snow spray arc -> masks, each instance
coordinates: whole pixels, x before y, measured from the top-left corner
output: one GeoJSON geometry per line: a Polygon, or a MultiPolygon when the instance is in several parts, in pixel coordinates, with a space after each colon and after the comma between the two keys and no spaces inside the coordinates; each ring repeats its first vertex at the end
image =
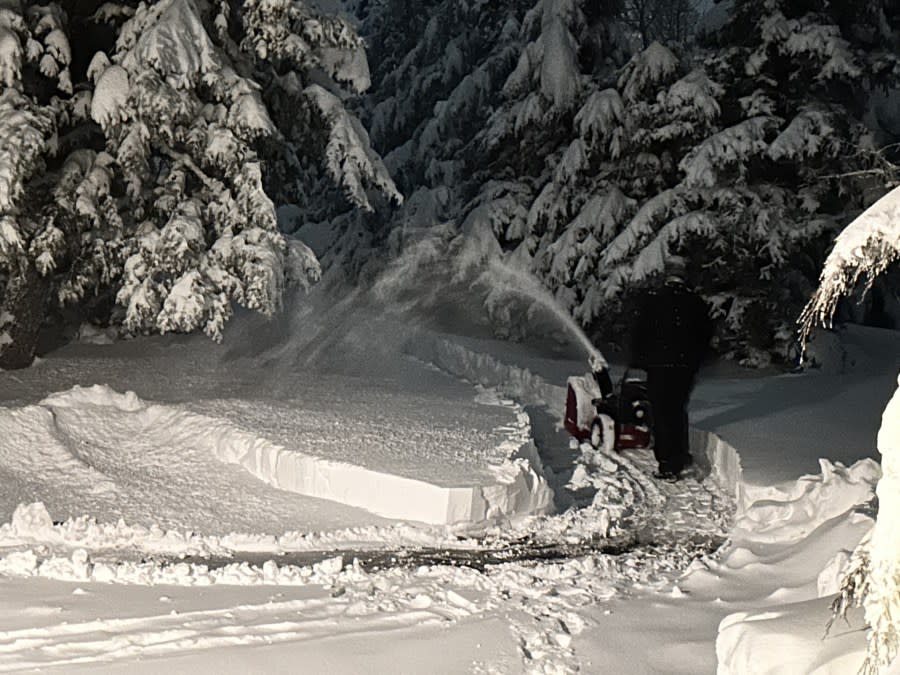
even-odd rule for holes
{"type": "Polygon", "coordinates": [[[480,280],[489,285],[494,286],[495,290],[516,294],[530,298],[549,311],[576,339],[581,346],[586,350],[588,357],[599,357],[605,364],[605,359],[570,315],[559,306],[551,295],[534,276],[524,270],[515,268],[498,259],[492,259],[488,264],[488,270],[482,274],[480,280]],[[505,278],[509,284],[498,287],[497,280],[505,278]]]}

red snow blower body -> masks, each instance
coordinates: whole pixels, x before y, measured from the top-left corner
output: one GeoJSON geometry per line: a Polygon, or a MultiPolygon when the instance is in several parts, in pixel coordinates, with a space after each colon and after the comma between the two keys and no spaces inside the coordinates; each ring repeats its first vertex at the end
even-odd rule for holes
{"type": "Polygon", "coordinates": [[[569,377],[564,427],[578,442],[588,442],[595,448],[602,447],[609,450],[643,449],[652,447],[652,426],[651,407],[648,399],[646,376],[643,370],[627,369],[616,387],[613,386],[607,369],[580,377],[569,377]]]}

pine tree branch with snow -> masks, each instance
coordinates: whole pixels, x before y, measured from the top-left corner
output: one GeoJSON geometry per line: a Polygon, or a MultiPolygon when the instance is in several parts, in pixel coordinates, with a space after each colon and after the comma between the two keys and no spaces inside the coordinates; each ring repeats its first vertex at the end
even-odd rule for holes
{"type": "Polygon", "coordinates": [[[870,286],[874,279],[900,258],[900,187],[897,187],[870,207],[856,219],[838,236],[821,273],[818,289],[801,316],[802,337],[806,340],[817,325],[829,325],[839,300],[850,295],[861,282],[866,287],[870,286]]]}

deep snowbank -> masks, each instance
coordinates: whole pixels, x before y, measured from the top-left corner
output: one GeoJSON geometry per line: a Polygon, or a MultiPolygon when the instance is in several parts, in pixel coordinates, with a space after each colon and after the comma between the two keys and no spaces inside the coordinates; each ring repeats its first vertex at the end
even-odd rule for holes
{"type": "Polygon", "coordinates": [[[853,326],[820,336],[816,357],[819,366],[806,372],[763,377],[717,377],[702,373],[692,399],[692,420],[698,428],[714,432],[741,451],[744,482],[762,486],[794,481],[800,476],[819,472],[819,457],[848,465],[865,456],[877,459],[876,438],[884,407],[896,388],[896,376],[900,368],[900,331],[853,326]]]}
{"type": "Polygon", "coordinates": [[[716,647],[719,658],[718,675],[778,675],[784,673],[801,673],[805,675],[852,675],[858,672],[865,655],[864,623],[861,610],[850,612],[848,623],[838,622],[826,636],[825,627],[830,617],[831,598],[818,598],[784,605],[768,610],[736,613],[729,616],[720,624],[716,647]]]}
{"type": "Polygon", "coordinates": [[[838,620],[825,632],[832,619],[832,605],[846,571],[852,552],[873,527],[874,497],[880,469],[874,461],[865,459],[848,468],[822,460],[822,475],[805,476],[794,484],[757,492],[758,501],[752,502],[746,517],[736,528],[736,540],[730,555],[744,570],[763,568],[770,559],[778,562],[780,577],[791,579],[791,585],[773,592],[760,607],[727,615],[720,623],[716,643],[719,675],[769,674],[792,672],[814,675],[842,675],[858,671],[865,657],[867,625],[862,610],[851,609],[846,621],[838,620]]]}
{"type": "Polygon", "coordinates": [[[496,480],[495,484],[446,487],[346,463],[333,461],[297,452],[233,429],[222,434],[212,448],[216,456],[226,462],[240,465],[253,475],[277,488],[360,507],[387,518],[418,521],[430,524],[473,524],[504,517],[548,512],[552,505],[552,492],[540,472],[541,464],[531,438],[529,417],[511,402],[495,400],[482,396],[483,401],[490,400],[491,404],[509,406],[515,415],[515,422],[505,429],[507,437],[501,446],[507,461],[491,468],[496,480]]]}
{"type": "Polygon", "coordinates": [[[737,520],[731,544],[723,557],[722,566],[748,576],[754,573],[763,576],[776,568],[779,587],[765,594],[765,601],[753,608],[726,616],[720,624],[716,644],[719,675],[738,675],[787,672],[844,674],[858,670],[866,644],[861,614],[851,613],[849,625],[839,621],[826,637],[825,632],[831,616],[831,604],[853,549],[872,528],[872,503],[881,469],[873,460],[864,459],[847,468],[821,459],[822,472],[777,487],[745,489],[743,515],[737,520]]]}
{"type": "Polygon", "coordinates": [[[881,474],[880,466],[871,459],[860,460],[850,467],[820,459],[821,474],[802,476],[797,481],[775,486],[742,486],[735,530],[738,534],[746,532],[757,542],[801,541],[825,522],[844,515],[872,499],[874,488],[881,474]]]}
{"type": "MultiPolygon", "coordinates": [[[[0,427],[9,433],[29,432],[31,446],[45,447],[45,464],[80,480],[79,491],[108,501],[109,493],[122,489],[121,483],[110,479],[137,458],[112,446],[100,451],[102,444],[94,442],[98,429],[117,428],[119,436],[145,437],[143,442],[163,446],[177,438],[182,446],[187,438],[201,452],[238,466],[276,488],[365,509],[384,517],[435,524],[474,523],[515,515],[547,512],[552,505],[552,492],[540,473],[541,465],[532,441],[528,416],[512,403],[482,392],[477,396],[480,403],[508,407],[512,422],[501,429],[503,440],[497,451],[503,461],[489,468],[493,481],[487,484],[473,484],[447,487],[295,451],[236,427],[227,420],[200,415],[177,407],[147,403],[132,392],[121,394],[105,386],[97,385],[53,394],[34,406],[0,411],[0,427]]],[[[173,478],[192,467],[170,467],[173,478]]]]}
{"type": "MultiPolygon", "coordinates": [[[[819,573],[814,583],[809,579],[791,593],[779,593],[766,602],[727,617],[721,622],[716,645],[720,674],[793,672],[842,674],[858,671],[863,662],[866,644],[866,623],[860,611],[850,611],[847,623],[838,620],[823,639],[831,614],[831,605],[846,570],[849,557],[861,540],[872,532],[876,488],[883,470],[873,459],[862,459],[848,467],[820,459],[821,473],[779,485],[746,487],[743,496],[745,517],[736,524],[735,535],[748,541],[747,550],[777,550],[783,561],[798,560],[794,565],[819,573]],[[803,546],[832,551],[831,557],[795,553],[803,546]]],[[[875,455],[875,439],[883,409],[900,362],[900,332],[851,326],[835,332],[820,332],[811,355],[820,371],[801,378],[781,379],[768,388],[776,403],[761,422],[784,439],[805,437],[805,446],[832,457],[875,455]],[[802,409],[797,410],[798,394],[805,394],[802,409]]],[[[773,460],[772,453],[756,453],[757,462],[773,460]]],[[[813,457],[809,449],[796,455],[801,459],[813,457]]],[[[792,572],[796,578],[804,576],[798,568],[792,572]]]]}

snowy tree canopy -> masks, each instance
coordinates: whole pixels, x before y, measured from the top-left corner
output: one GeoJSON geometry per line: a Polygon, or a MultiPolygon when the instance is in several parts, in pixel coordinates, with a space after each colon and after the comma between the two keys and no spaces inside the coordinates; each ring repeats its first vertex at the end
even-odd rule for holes
{"type": "MultiPolygon", "coordinates": [[[[374,192],[398,203],[402,199],[358,121],[343,106],[342,84],[359,93],[371,83],[363,43],[346,20],[327,16],[296,0],[265,0],[233,4],[198,0],[161,0],[136,6],[93,3],[67,14],[55,1],[24,6],[11,0],[0,13],[0,120],[5,159],[0,177],[1,265],[10,282],[34,265],[57,303],[84,303],[106,295],[122,310],[109,303],[98,319],[120,321],[129,332],[202,330],[219,340],[234,301],[269,315],[278,309],[285,283],[286,245],[275,215],[276,201],[320,199],[310,187],[314,176],[330,176],[352,205],[371,211],[374,192]],[[90,39],[69,41],[75,31],[89,31],[90,39]]],[[[297,281],[304,284],[319,274],[312,255],[292,241],[289,259],[307,261],[292,267],[312,276],[297,281]]]]}
{"type": "MultiPolygon", "coordinates": [[[[405,247],[445,252],[447,267],[496,256],[536,276],[566,309],[597,334],[618,335],[631,292],[655,279],[672,253],[692,259],[700,289],[716,310],[721,348],[738,359],[785,352],[796,316],[812,289],[830,237],[877,195],[893,138],[867,118],[865,104],[875,88],[898,78],[897,31],[887,0],[868,3],[863,11],[843,1],[816,8],[780,0],[735,0],[722,22],[701,35],[692,51],[658,33],[633,52],[637,3],[533,0],[482,2],[378,0],[358,4],[359,36],[350,22],[294,0],[263,0],[241,3],[176,0],[120,5],[90,0],[83,11],[64,12],[50,0],[28,7],[11,1],[0,19],[0,78],[17,113],[4,133],[23,140],[6,148],[9,166],[0,177],[4,205],[1,255],[27,261],[55,300],[79,305],[99,320],[121,322],[131,332],[202,329],[217,338],[234,301],[267,313],[276,311],[287,278],[307,284],[318,272],[310,252],[285,242],[274,213],[290,214],[289,231],[314,222],[325,264],[344,264],[351,276],[373,275],[405,247]],[[97,39],[70,41],[70,36],[86,29],[97,39]]],[[[662,4],[648,0],[646,8],[662,13],[662,4]]]]}
{"type": "Polygon", "coordinates": [[[655,43],[633,57],[620,72],[614,88],[588,93],[575,119],[575,127],[547,159],[554,168],[529,211],[530,232],[540,237],[531,244],[535,270],[586,326],[601,318],[607,327],[632,290],[660,275],[671,252],[687,255],[694,263],[693,276],[719,317],[721,342],[736,357],[758,362],[762,351],[781,352],[793,341],[793,321],[812,288],[817,269],[809,260],[822,252],[844,214],[854,214],[871,185],[868,170],[878,159],[877,142],[865,127],[853,98],[866,96],[864,72],[873,78],[885,76],[885,63],[897,60],[882,49],[858,41],[862,28],[846,29],[855,21],[883,25],[874,17],[837,6],[828,12],[808,13],[739,1],[729,23],[711,36],[692,62],[677,58],[669,48],[655,43]],[[594,208],[595,195],[609,193],[611,186],[632,204],[590,235],[581,215],[585,201],[594,208]],[[572,136],[584,138],[586,152],[573,154],[572,136]]]}
{"type": "MultiPolygon", "coordinates": [[[[805,10],[783,0],[764,3],[737,0],[723,24],[703,35],[694,54],[653,40],[632,55],[627,47],[635,29],[619,3],[553,2],[538,0],[461,4],[436,0],[415,7],[402,0],[382,0],[371,5],[363,28],[380,55],[366,107],[374,144],[406,192],[428,209],[403,210],[384,225],[355,217],[339,221],[346,234],[333,251],[373,250],[383,240],[391,254],[420,245],[432,232],[429,257],[443,250],[449,265],[469,269],[496,256],[536,276],[580,323],[612,338],[620,334],[630,293],[657,278],[672,252],[693,260],[697,284],[717,313],[721,348],[736,358],[760,363],[769,353],[784,354],[793,339],[793,322],[811,291],[830,235],[864,206],[878,175],[867,173],[890,138],[877,138],[866,126],[860,102],[868,97],[870,83],[890,80],[898,59],[883,47],[896,37],[877,9],[858,12],[844,2],[805,10]]],[[[502,314],[503,303],[494,298],[487,304],[502,314]]]]}

